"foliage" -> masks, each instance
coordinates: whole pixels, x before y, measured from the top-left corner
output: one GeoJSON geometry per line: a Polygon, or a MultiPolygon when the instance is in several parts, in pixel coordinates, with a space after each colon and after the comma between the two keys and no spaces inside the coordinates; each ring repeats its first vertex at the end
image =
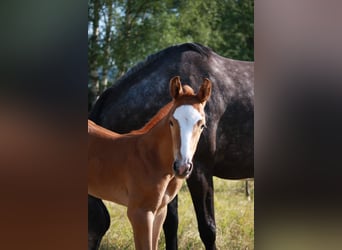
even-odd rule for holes
{"type": "Polygon", "coordinates": [[[88,46],[89,96],[91,104],[98,95],[131,67],[149,55],[172,45],[187,42],[197,42],[210,47],[220,55],[236,59],[247,60],[253,60],[254,27],[253,18],[254,4],[253,0],[216,0],[212,1],[196,0],[189,0],[185,1],[175,0],[152,1],[148,0],[88,0],[88,46]]]}
{"type": "Polygon", "coordinates": [[[213,47],[220,55],[237,59],[254,61],[254,1],[224,0],[226,1],[220,1],[219,12],[220,22],[216,22],[219,33],[217,36],[217,41],[213,47]]]}

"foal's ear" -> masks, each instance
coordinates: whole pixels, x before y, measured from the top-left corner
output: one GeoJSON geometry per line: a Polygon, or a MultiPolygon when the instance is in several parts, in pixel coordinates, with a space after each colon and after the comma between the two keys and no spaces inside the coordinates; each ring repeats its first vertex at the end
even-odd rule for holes
{"type": "Polygon", "coordinates": [[[202,104],[203,103],[205,102],[209,99],[211,92],[212,86],[211,81],[207,78],[205,78],[203,83],[197,95],[197,96],[202,104]]]}
{"type": "Polygon", "coordinates": [[[176,99],[183,93],[182,84],[181,86],[180,77],[178,76],[173,77],[170,81],[170,93],[173,98],[176,99]]]}

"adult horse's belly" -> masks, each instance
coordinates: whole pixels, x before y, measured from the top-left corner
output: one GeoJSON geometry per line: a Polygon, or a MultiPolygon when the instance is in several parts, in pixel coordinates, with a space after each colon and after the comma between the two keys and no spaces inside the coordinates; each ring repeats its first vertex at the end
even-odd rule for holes
{"type": "Polygon", "coordinates": [[[236,179],[253,178],[254,176],[254,164],[253,157],[251,156],[246,156],[245,158],[237,161],[229,160],[229,159],[221,161],[215,164],[213,170],[213,175],[224,179],[236,179]]]}

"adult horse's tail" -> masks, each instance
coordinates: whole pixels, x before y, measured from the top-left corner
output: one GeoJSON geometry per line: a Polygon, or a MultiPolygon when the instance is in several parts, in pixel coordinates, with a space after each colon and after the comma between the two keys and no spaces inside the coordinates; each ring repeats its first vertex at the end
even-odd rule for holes
{"type": "Polygon", "coordinates": [[[106,232],[109,228],[110,224],[110,217],[108,211],[105,206],[103,202],[101,200],[89,195],[88,196],[88,250],[96,250],[98,249],[101,242],[102,238],[106,232]]]}

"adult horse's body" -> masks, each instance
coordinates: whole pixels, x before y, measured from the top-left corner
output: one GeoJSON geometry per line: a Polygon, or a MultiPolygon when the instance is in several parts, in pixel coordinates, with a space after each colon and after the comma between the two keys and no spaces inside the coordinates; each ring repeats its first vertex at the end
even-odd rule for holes
{"type": "Polygon", "coordinates": [[[88,194],[126,206],[128,217],[133,227],[135,246],[136,250],[156,250],[158,246],[158,241],[161,228],[166,216],[167,204],[174,198],[181,187],[183,180],[189,176],[193,168],[192,160],[202,131],[205,126],[204,106],[211,93],[211,82],[206,78],[197,95],[196,96],[190,87],[181,85],[179,77],[173,77],[170,82],[170,92],[174,100],[165,106],[141,129],[125,134],[119,134],[106,129],[88,120],[88,194]]]}
{"type": "MultiPolygon", "coordinates": [[[[254,174],[253,160],[254,114],[254,62],[244,62],[221,57],[208,48],[197,44],[191,43],[171,47],[150,56],[143,62],[133,68],[115,84],[101,95],[90,115],[90,119],[109,129],[122,133],[141,127],[156,111],[171,100],[165,98],[169,79],[174,75],[180,75],[182,81],[187,83],[195,89],[199,88],[198,84],[205,78],[209,78],[213,86],[212,95],[206,106],[207,126],[199,142],[197,150],[193,160],[195,168],[187,181],[195,209],[201,238],[207,249],[215,249],[216,230],[213,199],[213,176],[228,179],[235,179],[252,178],[254,174]]],[[[89,196],[89,246],[97,244],[109,226],[108,213],[101,200],[89,196]]],[[[164,226],[167,249],[177,249],[177,198],[168,205],[168,214],[164,226]]]]}

